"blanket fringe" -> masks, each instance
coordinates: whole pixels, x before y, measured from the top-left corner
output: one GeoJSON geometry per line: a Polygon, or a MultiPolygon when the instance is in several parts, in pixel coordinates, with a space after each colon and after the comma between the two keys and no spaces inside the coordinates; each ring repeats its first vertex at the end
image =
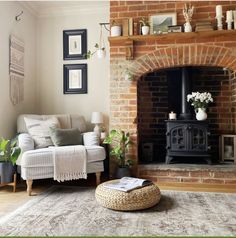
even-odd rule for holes
{"type": "Polygon", "coordinates": [[[87,173],[83,172],[77,172],[75,173],[61,173],[58,175],[56,176],[58,177],[54,177],[54,180],[57,180],[58,182],[62,182],[70,180],[85,179],[87,179],[87,173]]]}

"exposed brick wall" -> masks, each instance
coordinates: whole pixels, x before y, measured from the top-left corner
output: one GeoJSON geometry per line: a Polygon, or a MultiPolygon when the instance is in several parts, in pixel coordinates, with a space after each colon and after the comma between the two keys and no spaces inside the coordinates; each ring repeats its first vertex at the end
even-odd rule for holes
{"type": "MultiPolygon", "coordinates": [[[[133,139],[135,143],[130,153],[137,160],[137,124],[134,123],[137,115],[137,81],[145,74],[166,68],[186,65],[199,66],[203,65],[208,66],[213,66],[226,67],[236,72],[236,48],[235,37],[227,36],[206,38],[198,37],[194,38],[182,39],[178,37],[158,37],[144,41],[139,41],[134,43],[134,61],[129,61],[125,60],[125,42],[110,42],[110,93],[111,101],[110,128],[119,128],[130,131],[133,135],[133,139]],[[125,80],[125,72],[127,68],[135,77],[135,81],[129,82],[125,80]]],[[[185,2],[139,1],[111,1],[110,14],[110,21],[115,20],[119,21],[129,17],[139,18],[160,12],[178,12],[177,20],[179,24],[183,23],[182,9],[185,2]]],[[[219,4],[223,5],[223,13],[229,9],[236,9],[236,2],[229,1],[227,2],[213,2],[206,1],[202,2],[192,2],[196,9],[193,18],[193,25],[196,19],[206,20],[210,15],[212,23],[216,21],[214,19],[215,11],[215,6],[219,4]]],[[[236,105],[236,98],[233,97],[234,102],[236,105]]]]}
{"type": "Polygon", "coordinates": [[[110,21],[114,20],[121,23],[122,19],[132,17],[136,23],[142,17],[148,17],[151,15],[155,15],[156,13],[175,12],[177,13],[177,24],[182,25],[185,23],[183,15],[183,8],[185,3],[191,3],[195,8],[192,21],[193,27],[197,21],[210,21],[214,25],[216,24],[215,17],[215,6],[219,4],[223,6],[223,14],[225,14],[226,10],[235,10],[236,3],[232,1],[190,1],[171,1],[173,2],[167,1],[111,1],[110,6],[110,21]]]}

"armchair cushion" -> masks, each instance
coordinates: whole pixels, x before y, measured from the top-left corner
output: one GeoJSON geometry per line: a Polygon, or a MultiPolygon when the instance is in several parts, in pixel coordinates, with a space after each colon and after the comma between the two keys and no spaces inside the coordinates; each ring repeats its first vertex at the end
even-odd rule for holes
{"type": "Polygon", "coordinates": [[[32,150],[34,150],[34,141],[32,137],[27,133],[22,133],[18,135],[18,145],[21,149],[21,153],[17,160],[17,165],[20,165],[21,163],[21,158],[24,152],[32,150]]]}
{"type": "Polygon", "coordinates": [[[29,133],[32,137],[34,139],[35,147],[35,149],[49,147],[47,146],[53,145],[50,134],[50,128],[60,127],[60,125],[58,120],[56,117],[52,117],[45,120],[31,119],[33,118],[24,117],[26,118],[24,118],[27,129],[29,133]]]}
{"type": "Polygon", "coordinates": [[[74,145],[82,145],[82,136],[80,132],[77,128],[67,129],[54,128],[50,128],[50,133],[52,141],[55,146],[59,146],[74,145]]]}

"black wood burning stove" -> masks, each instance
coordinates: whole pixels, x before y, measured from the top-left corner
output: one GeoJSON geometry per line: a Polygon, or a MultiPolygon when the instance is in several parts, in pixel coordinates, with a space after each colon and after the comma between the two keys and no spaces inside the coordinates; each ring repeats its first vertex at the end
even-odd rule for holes
{"type": "Polygon", "coordinates": [[[167,130],[166,134],[167,136],[167,143],[166,150],[167,148],[166,163],[170,163],[173,158],[179,156],[192,158],[190,157],[203,157],[210,164],[210,157],[208,151],[208,123],[205,121],[183,120],[166,120],[167,126],[167,130]]]}
{"type": "Polygon", "coordinates": [[[179,120],[167,120],[166,122],[167,130],[166,135],[167,143],[166,150],[167,148],[166,161],[167,165],[175,157],[190,157],[188,158],[197,157],[201,157],[205,159],[209,163],[211,163],[209,152],[208,141],[208,121],[203,121],[191,120],[192,116],[189,109],[189,103],[187,103],[187,94],[190,93],[190,88],[189,84],[190,81],[188,77],[188,73],[186,68],[182,68],[182,79],[181,112],[179,120]]]}

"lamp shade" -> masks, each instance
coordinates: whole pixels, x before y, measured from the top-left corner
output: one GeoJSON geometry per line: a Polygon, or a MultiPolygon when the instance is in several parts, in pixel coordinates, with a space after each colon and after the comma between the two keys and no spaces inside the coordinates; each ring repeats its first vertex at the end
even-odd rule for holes
{"type": "Polygon", "coordinates": [[[92,112],[92,114],[91,123],[96,124],[102,124],[103,122],[103,116],[101,112],[92,112]]]}

